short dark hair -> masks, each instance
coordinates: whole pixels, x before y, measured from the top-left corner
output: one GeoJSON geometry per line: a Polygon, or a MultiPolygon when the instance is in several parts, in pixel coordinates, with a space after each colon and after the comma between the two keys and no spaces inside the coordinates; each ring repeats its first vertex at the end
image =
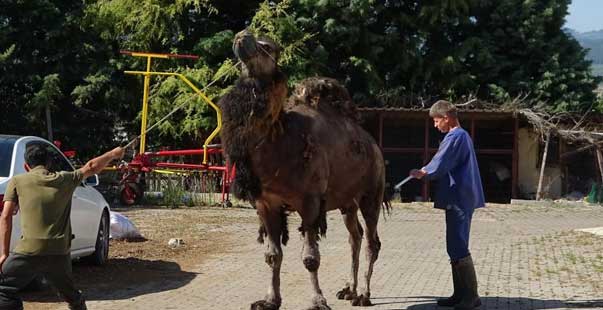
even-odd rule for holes
{"type": "Polygon", "coordinates": [[[38,144],[34,144],[27,147],[25,154],[25,161],[31,168],[42,165],[45,166],[50,162],[50,154],[45,146],[38,144]]]}
{"type": "Polygon", "coordinates": [[[440,100],[435,103],[434,103],[430,109],[429,114],[430,117],[443,117],[447,116],[457,118],[457,108],[451,103],[447,101],[443,100],[440,100]]]}

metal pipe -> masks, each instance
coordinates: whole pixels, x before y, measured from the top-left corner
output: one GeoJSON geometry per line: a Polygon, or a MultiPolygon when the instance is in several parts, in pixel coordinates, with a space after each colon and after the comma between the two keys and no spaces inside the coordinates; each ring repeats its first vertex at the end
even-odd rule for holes
{"type": "MultiPolygon", "coordinates": [[[[206,152],[202,149],[195,149],[193,150],[171,150],[165,151],[151,152],[147,152],[143,155],[150,157],[154,157],[175,156],[198,155],[202,155],[206,152]]],[[[212,154],[218,154],[222,152],[222,150],[220,149],[208,149],[207,153],[212,154]]]]}

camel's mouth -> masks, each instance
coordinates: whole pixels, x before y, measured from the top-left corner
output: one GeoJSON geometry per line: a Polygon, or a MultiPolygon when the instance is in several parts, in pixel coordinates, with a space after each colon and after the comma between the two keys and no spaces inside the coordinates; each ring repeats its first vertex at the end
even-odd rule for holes
{"type": "Polygon", "coordinates": [[[248,30],[244,30],[236,34],[233,44],[233,51],[237,58],[244,62],[248,61],[250,59],[255,56],[258,52],[257,43],[255,37],[248,30]]]}
{"type": "Polygon", "coordinates": [[[268,37],[260,37],[256,38],[252,33],[247,30],[244,30],[236,34],[233,43],[233,51],[238,58],[245,63],[247,63],[253,58],[257,58],[264,59],[260,61],[271,61],[276,63],[280,55],[281,49],[277,43],[268,37]]]}

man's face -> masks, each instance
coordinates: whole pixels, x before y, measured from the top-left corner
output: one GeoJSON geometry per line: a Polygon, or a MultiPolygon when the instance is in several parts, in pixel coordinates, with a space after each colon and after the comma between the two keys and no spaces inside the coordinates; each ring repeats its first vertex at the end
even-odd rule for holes
{"type": "Polygon", "coordinates": [[[448,116],[443,116],[445,117],[433,117],[434,125],[434,127],[438,129],[439,131],[443,133],[447,133],[450,129],[451,128],[450,124],[450,120],[448,116]]]}

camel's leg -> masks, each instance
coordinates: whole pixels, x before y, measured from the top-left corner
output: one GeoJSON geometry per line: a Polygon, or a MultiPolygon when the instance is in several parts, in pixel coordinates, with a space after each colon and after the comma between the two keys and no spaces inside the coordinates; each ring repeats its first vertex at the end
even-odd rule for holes
{"type": "Polygon", "coordinates": [[[264,300],[259,300],[251,305],[251,310],[277,309],[281,306],[280,283],[280,271],[283,255],[281,245],[281,236],[283,232],[283,228],[282,224],[283,218],[282,214],[283,210],[279,207],[275,208],[271,208],[267,202],[258,200],[256,203],[257,212],[263,226],[267,235],[267,250],[265,254],[266,263],[272,268],[272,276],[267,295],[264,300]]]}
{"type": "Polygon", "coordinates": [[[351,255],[352,259],[350,280],[342,290],[337,293],[337,299],[354,300],[357,296],[358,275],[359,265],[359,257],[363,233],[363,229],[358,220],[357,207],[354,207],[347,209],[343,215],[344,222],[349,232],[349,243],[351,247],[351,255]]]}
{"type": "Polygon", "coordinates": [[[372,305],[370,299],[370,283],[373,271],[374,264],[378,257],[381,246],[378,234],[377,229],[381,205],[381,199],[375,199],[371,197],[366,197],[361,203],[360,208],[366,224],[366,234],[367,242],[366,251],[368,266],[365,275],[365,287],[363,293],[351,302],[353,306],[368,306],[372,305]]]}
{"type": "Polygon", "coordinates": [[[312,196],[305,199],[302,211],[300,214],[302,218],[302,230],[304,233],[304,247],[302,253],[302,259],[306,268],[310,273],[310,278],[314,294],[312,301],[312,306],[308,309],[317,310],[326,310],[330,309],[323,295],[319,285],[318,275],[318,271],[320,264],[320,255],[318,243],[318,235],[320,222],[325,211],[324,206],[324,202],[320,196],[312,196]]]}

